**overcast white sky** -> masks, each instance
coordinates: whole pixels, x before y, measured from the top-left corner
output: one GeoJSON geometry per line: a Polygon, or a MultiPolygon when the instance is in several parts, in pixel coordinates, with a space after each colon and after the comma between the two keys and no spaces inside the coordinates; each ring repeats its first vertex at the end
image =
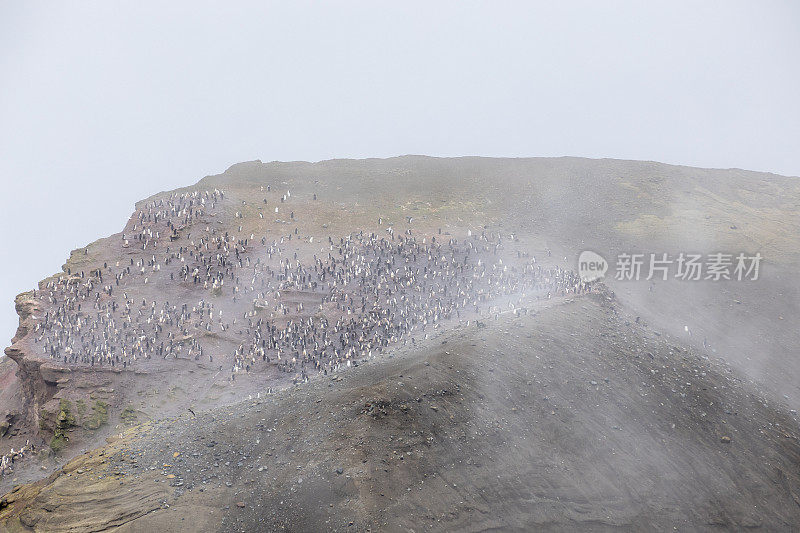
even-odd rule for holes
{"type": "Polygon", "coordinates": [[[71,250],[122,228],[136,201],[158,191],[186,185],[241,160],[317,160],[340,157],[383,157],[410,153],[443,156],[578,156],[644,159],[706,167],[738,167],[800,176],[800,3],[796,2],[515,2],[248,2],[0,2],[0,179],[2,183],[2,283],[0,287],[0,336],[5,346],[16,328],[13,297],[59,269],[71,250]]]}

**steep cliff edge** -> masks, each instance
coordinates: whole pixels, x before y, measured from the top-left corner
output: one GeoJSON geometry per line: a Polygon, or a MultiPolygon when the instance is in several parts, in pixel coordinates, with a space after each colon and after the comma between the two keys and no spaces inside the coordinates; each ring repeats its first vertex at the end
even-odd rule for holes
{"type": "Polygon", "coordinates": [[[34,428],[39,428],[39,416],[40,408],[52,399],[58,388],[58,383],[62,371],[69,373],[69,369],[61,369],[52,365],[49,361],[37,357],[33,354],[25,351],[24,342],[34,327],[32,318],[39,307],[33,291],[19,294],[15,300],[15,307],[19,317],[20,323],[11,345],[5,349],[5,354],[17,364],[18,369],[16,375],[20,384],[22,404],[19,421],[27,424],[34,428]]]}

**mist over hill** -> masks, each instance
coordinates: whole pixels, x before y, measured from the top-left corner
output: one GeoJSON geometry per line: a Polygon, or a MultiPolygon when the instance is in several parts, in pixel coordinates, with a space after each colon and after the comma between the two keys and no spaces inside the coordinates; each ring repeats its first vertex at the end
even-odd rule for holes
{"type": "Polygon", "coordinates": [[[794,271],[800,262],[800,183],[797,178],[733,169],[700,169],[649,162],[571,158],[441,158],[407,156],[385,159],[239,163],[196,184],[141,200],[122,231],[74,251],[59,272],[16,298],[20,326],[0,365],[0,447],[26,451],[4,470],[0,522],[17,531],[171,530],[334,529],[458,530],[737,528],[787,529],[800,520],[800,449],[796,410],[800,402],[800,288],[794,271]],[[727,279],[681,279],[676,273],[678,256],[720,254],[761,258],[757,272],[738,280],[731,264],[727,279]],[[610,263],[604,280],[588,283],[579,277],[578,255],[589,249],[610,263]],[[643,254],[639,279],[617,280],[614,262],[623,254],[643,254]],[[670,258],[668,279],[647,272],[651,255],[670,258]]]}

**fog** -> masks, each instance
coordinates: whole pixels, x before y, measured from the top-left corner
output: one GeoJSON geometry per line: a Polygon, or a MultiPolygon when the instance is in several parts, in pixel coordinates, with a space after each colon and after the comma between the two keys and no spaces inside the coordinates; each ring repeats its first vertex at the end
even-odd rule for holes
{"type": "Polygon", "coordinates": [[[12,298],[58,270],[72,249],[121,230],[135,202],[155,192],[187,185],[241,160],[312,160],[390,156],[411,153],[441,156],[578,156],[652,160],[692,166],[753,169],[800,176],[800,155],[795,146],[800,133],[798,5],[790,2],[666,3],[571,3],[555,7],[547,3],[367,3],[227,3],[83,2],[0,2],[0,175],[6,200],[2,212],[4,260],[2,270],[0,333],[8,342],[18,324],[12,298]]]}

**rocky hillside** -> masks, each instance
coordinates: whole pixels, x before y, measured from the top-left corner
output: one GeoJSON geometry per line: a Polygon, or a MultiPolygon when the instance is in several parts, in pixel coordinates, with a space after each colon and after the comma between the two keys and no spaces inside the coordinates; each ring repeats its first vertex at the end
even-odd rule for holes
{"type": "Polygon", "coordinates": [[[504,315],[482,327],[455,328],[385,359],[275,394],[195,416],[189,413],[126,431],[107,446],[77,458],[45,480],[14,490],[1,502],[0,520],[9,531],[132,531],[371,530],[578,530],[582,531],[760,529],[767,531],[789,530],[800,518],[800,435],[795,418],[752,391],[748,383],[719,361],[712,361],[677,340],[634,322],[611,296],[597,294],[543,308],[535,315],[504,315]]]}
{"type": "Polygon", "coordinates": [[[800,405],[799,288],[792,270],[800,258],[800,183],[797,179],[744,171],[695,169],[644,162],[575,159],[442,159],[408,156],[383,160],[237,164],[221,175],[141,201],[122,231],[74,251],[58,273],[16,299],[20,327],[0,364],[0,448],[27,448],[0,480],[4,488],[50,476],[9,494],[2,505],[7,527],[39,529],[110,527],[176,527],[202,513],[210,530],[246,528],[267,516],[275,526],[305,524],[309,528],[380,528],[405,516],[404,528],[584,528],[758,526],[780,529],[798,516],[796,407],[800,405]],[[764,256],[758,280],[655,280],[617,281],[609,271],[604,284],[582,285],[574,273],[582,250],[592,250],[611,260],[621,253],[741,253],[764,256]],[[102,506],[89,503],[96,491],[111,491],[110,483],[130,496],[102,506]],[[110,448],[79,456],[111,439],[110,448]],[[771,468],[747,455],[770,457],[771,468]]]}

